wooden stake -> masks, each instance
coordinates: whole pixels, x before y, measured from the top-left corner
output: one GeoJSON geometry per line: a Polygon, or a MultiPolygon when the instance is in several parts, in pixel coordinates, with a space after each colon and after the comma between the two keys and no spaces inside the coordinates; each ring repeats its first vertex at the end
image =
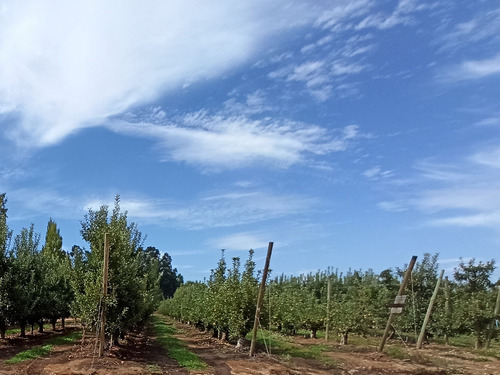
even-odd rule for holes
{"type": "MultiPolygon", "coordinates": [[[[413,256],[410,261],[410,263],[406,271],[402,282],[401,282],[399,290],[397,296],[402,296],[404,292],[417,258],[417,256],[413,256]]],[[[383,351],[389,332],[391,326],[393,321],[396,314],[392,311],[389,316],[385,330],[380,344],[378,349],[379,353],[383,351]]]]}
{"type": "Polygon", "coordinates": [[[103,357],[105,342],[105,323],[106,319],[105,310],[105,300],[107,295],[108,283],[109,254],[109,234],[105,232],[104,243],[104,254],[103,277],[103,286],[102,295],[101,312],[100,323],[99,346],[99,357],[103,357]]]}
{"type": "Polygon", "coordinates": [[[266,283],[269,267],[273,246],[273,242],[269,242],[267,255],[263,272],[263,274],[258,296],[256,309],[253,329],[250,350],[249,355],[250,357],[254,356],[255,352],[255,348],[256,342],[257,332],[260,316],[260,311],[264,297],[266,283]]]}
{"type": "MultiPolygon", "coordinates": [[[[445,300],[445,307],[446,321],[448,325],[450,321],[451,312],[450,305],[450,290],[448,277],[446,275],[445,280],[444,286],[445,300]]],[[[449,346],[449,326],[446,327],[445,340],[445,344],[449,346]]]]}
{"type": "Polygon", "coordinates": [[[492,339],[495,326],[495,320],[498,319],[500,312],[500,287],[499,285],[496,303],[494,311],[494,316],[490,325],[488,333],[487,340],[485,347],[486,349],[490,349],[491,339],[492,339]]]}
{"type": "Polygon", "coordinates": [[[329,333],[331,306],[331,281],[329,276],[327,286],[327,315],[326,319],[325,336],[325,341],[328,342],[329,338],[329,333]]]}
{"type": "Polygon", "coordinates": [[[421,329],[417,342],[417,347],[416,345],[417,350],[422,348],[422,343],[425,335],[425,331],[430,318],[435,300],[436,300],[440,285],[442,279],[444,274],[444,270],[442,270],[436,284],[433,294],[429,303],[427,311],[421,329]]]}

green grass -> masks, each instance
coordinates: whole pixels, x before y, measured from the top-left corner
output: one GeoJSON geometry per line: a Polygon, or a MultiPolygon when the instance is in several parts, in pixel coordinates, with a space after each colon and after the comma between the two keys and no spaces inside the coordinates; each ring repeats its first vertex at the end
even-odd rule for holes
{"type": "Polygon", "coordinates": [[[148,371],[152,374],[163,374],[163,370],[156,364],[148,364],[147,367],[148,371]]]}
{"type": "Polygon", "coordinates": [[[20,333],[21,330],[18,328],[16,329],[12,329],[6,330],[6,335],[10,335],[20,333]]]}
{"type": "Polygon", "coordinates": [[[48,340],[47,343],[48,344],[52,345],[57,346],[68,344],[77,340],[81,338],[82,336],[82,332],[78,330],[79,331],[74,331],[68,334],[67,335],[54,337],[48,340]]]}
{"type": "Polygon", "coordinates": [[[6,364],[14,364],[22,362],[28,360],[34,359],[48,355],[51,351],[53,347],[52,345],[44,345],[27,350],[19,353],[13,357],[5,361],[6,364]]]}
{"type": "Polygon", "coordinates": [[[5,361],[6,364],[14,364],[46,356],[51,352],[54,346],[58,346],[68,344],[72,342],[77,340],[81,335],[81,331],[76,331],[67,335],[55,337],[48,340],[46,344],[42,346],[38,346],[21,352],[17,354],[13,357],[5,361]]]}
{"type": "Polygon", "coordinates": [[[168,351],[169,357],[176,360],[180,366],[190,370],[198,370],[207,368],[209,366],[204,362],[195,354],[190,351],[182,342],[182,341],[173,336],[176,334],[176,329],[172,324],[168,324],[165,320],[157,316],[153,316],[153,326],[155,333],[157,336],[157,341],[168,351]]]}
{"type": "Polygon", "coordinates": [[[327,365],[332,366],[336,365],[332,359],[323,355],[324,352],[333,350],[330,346],[320,343],[305,346],[294,344],[292,338],[281,334],[264,330],[259,330],[257,336],[257,342],[263,345],[266,345],[272,354],[277,354],[286,358],[293,358],[316,359],[327,365]]]}

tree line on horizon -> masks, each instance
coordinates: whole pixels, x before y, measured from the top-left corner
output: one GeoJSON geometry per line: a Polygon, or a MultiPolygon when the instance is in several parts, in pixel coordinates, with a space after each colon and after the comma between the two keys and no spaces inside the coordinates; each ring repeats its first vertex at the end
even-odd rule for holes
{"type": "Polygon", "coordinates": [[[98,323],[100,306],[106,305],[106,334],[113,344],[131,329],[144,322],[157,308],[162,299],[172,297],[175,291],[183,282],[183,278],[172,265],[172,259],[168,253],[161,254],[155,247],[144,248],[144,238],[136,224],[128,221],[127,212],[121,212],[118,195],[111,211],[105,204],[97,210],[90,209],[81,222],[80,234],[89,246],[88,250],[75,245],[69,252],[64,251],[62,237],[55,221],[50,219],[47,226],[45,241],[41,247],[41,235],[36,232],[33,223],[14,236],[7,223],[6,193],[0,196],[0,338],[5,339],[7,327],[20,326],[20,335],[25,336],[27,327],[38,325],[39,332],[44,330],[44,323],[51,323],[54,330],[60,318],[64,330],[65,318],[78,317],[85,329],[95,330],[98,323]],[[102,298],[104,239],[105,232],[110,234],[109,278],[107,296],[102,298]]]}
{"type": "MultiPolygon", "coordinates": [[[[389,315],[389,309],[395,298],[406,269],[406,264],[403,268],[387,269],[380,273],[358,270],[340,273],[329,268],[323,271],[295,276],[279,275],[268,281],[260,319],[261,327],[291,335],[300,330],[308,330],[311,338],[316,338],[318,330],[325,330],[328,325],[329,331],[338,335],[342,344],[347,344],[350,334],[379,336],[384,329],[389,315]],[[328,303],[328,289],[330,289],[330,303],[328,303]]],[[[210,278],[203,282],[189,282],[179,287],[173,297],[162,302],[159,311],[183,322],[194,324],[222,340],[233,339],[240,345],[253,326],[258,285],[252,249],[241,273],[239,257],[232,258],[232,266],[228,267],[223,251],[216,268],[212,270],[210,278]]],[[[445,279],[439,291],[431,319],[426,330],[426,338],[442,337],[447,343],[452,336],[469,335],[474,337],[476,348],[481,348],[490,339],[498,340],[499,329],[492,326],[500,317],[494,314],[500,280],[492,281],[495,260],[483,262],[472,259],[467,261],[461,260],[453,275],[453,280],[445,279]]],[[[420,261],[416,263],[406,290],[406,304],[402,313],[397,316],[392,325],[392,337],[418,337],[429,303],[438,279],[438,254],[425,253],[420,261]]]]}

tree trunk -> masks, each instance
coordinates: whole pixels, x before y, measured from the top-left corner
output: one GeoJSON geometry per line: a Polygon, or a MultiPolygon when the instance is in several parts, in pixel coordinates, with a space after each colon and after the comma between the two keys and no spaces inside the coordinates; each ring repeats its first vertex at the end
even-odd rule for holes
{"type": "Polygon", "coordinates": [[[221,341],[227,341],[228,337],[228,333],[225,331],[223,331],[220,338],[221,341]]]}
{"type": "Polygon", "coordinates": [[[25,322],[21,322],[20,324],[20,328],[21,332],[20,333],[20,337],[26,337],[26,324],[25,322]]]}
{"type": "Polygon", "coordinates": [[[237,341],[236,348],[237,349],[243,348],[245,345],[245,336],[240,336],[237,341]]]}
{"type": "Polygon", "coordinates": [[[34,333],[34,322],[32,322],[31,325],[31,335],[35,334],[34,333]]]}
{"type": "Polygon", "coordinates": [[[82,325],[82,332],[81,345],[85,344],[84,343],[86,330],[86,327],[83,323],[82,325]]]}
{"type": "Polygon", "coordinates": [[[44,331],[44,325],[43,320],[40,320],[38,323],[39,327],[38,331],[39,333],[43,333],[44,331]]]}
{"type": "Polygon", "coordinates": [[[6,333],[6,323],[4,319],[1,319],[0,322],[0,339],[5,339],[6,333]]]}
{"type": "Polygon", "coordinates": [[[219,331],[215,328],[213,328],[213,332],[212,337],[214,338],[218,338],[219,336],[219,331]]]}
{"type": "Polygon", "coordinates": [[[341,335],[341,339],[340,344],[343,345],[348,345],[348,332],[343,332],[341,335]]]}
{"type": "Polygon", "coordinates": [[[481,335],[477,335],[476,337],[475,344],[475,349],[479,349],[483,348],[483,341],[482,337],[479,336],[481,335]]]}
{"type": "MultiPolygon", "coordinates": [[[[65,317],[61,318],[61,323],[63,332],[65,329],[65,318],[63,318],[65,317]]],[[[76,322],[76,317],[75,319],[75,324],[76,322]]]]}
{"type": "Polygon", "coordinates": [[[109,346],[110,348],[114,346],[118,346],[119,344],[119,334],[112,334],[110,339],[109,346]]]}
{"type": "Polygon", "coordinates": [[[314,339],[317,339],[317,329],[311,329],[310,332],[310,337],[314,339]]]}
{"type": "Polygon", "coordinates": [[[56,325],[57,319],[53,318],[52,320],[51,318],[52,330],[55,331],[56,331],[56,325]]]}

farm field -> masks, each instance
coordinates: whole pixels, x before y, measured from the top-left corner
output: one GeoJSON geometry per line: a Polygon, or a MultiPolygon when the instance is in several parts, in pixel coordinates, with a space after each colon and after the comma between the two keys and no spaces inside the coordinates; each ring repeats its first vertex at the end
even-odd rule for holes
{"type": "Polygon", "coordinates": [[[119,346],[115,346],[101,359],[96,357],[95,341],[92,335],[87,335],[85,340],[60,340],[66,336],[75,337],[76,327],[70,327],[64,334],[60,331],[29,335],[24,339],[17,338],[15,333],[0,343],[0,375],[29,374],[79,374],[114,374],[118,375],[167,374],[207,374],[289,375],[310,374],[314,375],[333,374],[469,374],[473,375],[500,374],[500,348],[497,341],[490,351],[476,351],[452,345],[448,347],[438,344],[431,344],[417,352],[400,340],[390,340],[383,354],[376,352],[376,341],[354,337],[351,345],[341,346],[335,341],[325,343],[324,339],[307,339],[299,335],[291,337],[272,334],[265,346],[261,343],[256,357],[248,358],[247,350],[236,350],[234,345],[217,340],[191,326],[174,322],[168,319],[154,317],[167,328],[175,331],[174,336],[203,362],[207,367],[199,369],[187,369],[180,366],[162,345],[162,341],[151,322],[143,330],[131,332],[119,346]],[[5,363],[19,352],[46,346],[48,342],[57,342],[48,353],[42,353],[41,357],[11,364],[5,363]]]}

